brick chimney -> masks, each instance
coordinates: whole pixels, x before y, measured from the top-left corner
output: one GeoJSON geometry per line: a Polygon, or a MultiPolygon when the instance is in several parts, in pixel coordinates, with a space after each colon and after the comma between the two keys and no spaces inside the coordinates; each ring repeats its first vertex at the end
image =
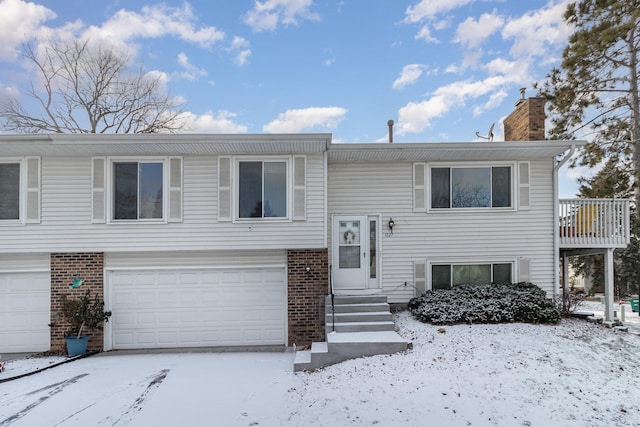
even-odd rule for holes
{"type": "Polygon", "coordinates": [[[521,89],[522,98],[517,101],[515,105],[515,110],[503,121],[504,131],[504,141],[530,141],[545,140],[545,99],[541,97],[536,97],[524,98],[524,90],[521,89]]]}

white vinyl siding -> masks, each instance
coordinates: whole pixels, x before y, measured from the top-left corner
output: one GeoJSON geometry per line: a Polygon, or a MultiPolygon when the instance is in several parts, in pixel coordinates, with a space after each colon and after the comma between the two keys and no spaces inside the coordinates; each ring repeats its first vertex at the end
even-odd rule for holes
{"type": "Polygon", "coordinates": [[[219,207],[218,190],[218,156],[182,156],[182,222],[150,222],[129,221],[106,223],[96,222],[95,216],[97,195],[102,194],[103,186],[93,187],[96,169],[91,157],[45,157],[41,159],[41,223],[36,227],[25,227],[20,224],[1,224],[2,238],[0,242],[0,259],[5,253],[24,252],[71,252],[94,251],[100,252],[121,251],[143,252],[150,251],[164,252],[178,250],[189,251],[275,249],[325,248],[325,180],[324,155],[306,155],[306,217],[305,221],[245,223],[221,222],[217,215],[219,207]]]}
{"type": "Polygon", "coordinates": [[[385,232],[381,237],[382,275],[383,292],[389,296],[390,302],[405,302],[415,295],[414,289],[404,284],[414,282],[414,259],[439,259],[460,262],[476,261],[481,258],[490,262],[497,260],[511,260],[521,257],[531,260],[531,281],[539,285],[550,294],[553,290],[553,220],[552,163],[547,159],[530,161],[530,187],[536,191],[531,191],[531,207],[527,210],[491,210],[461,209],[429,214],[424,211],[414,212],[414,195],[415,169],[413,163],[342,163],[329,165],[328,197],[329,215],[336,214],[381,214],[384,228],[391,216],[395,223],[393,235],[385,232]]]}

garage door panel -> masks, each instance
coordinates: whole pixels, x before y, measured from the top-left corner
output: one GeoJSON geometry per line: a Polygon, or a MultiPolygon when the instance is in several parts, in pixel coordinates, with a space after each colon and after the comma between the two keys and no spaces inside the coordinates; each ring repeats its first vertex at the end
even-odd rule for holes
{"type": "Polygon", "coordinates": [[[202,346],[285,344],[286,304],[286,284],[284,267],[271,268],[253,268],[222,270],[215,269],[125,272],[110,272],[109,283],[113,315],[112,332],[114,348],[140,348],[202,346]]]}
{"type": "Polygon", "coordinates": [[[12,272],[0,273],[0,353],[45,351],[50,349],[50,331],[48,325],[50,321],[50,275],[48,271],[12,272]]]}

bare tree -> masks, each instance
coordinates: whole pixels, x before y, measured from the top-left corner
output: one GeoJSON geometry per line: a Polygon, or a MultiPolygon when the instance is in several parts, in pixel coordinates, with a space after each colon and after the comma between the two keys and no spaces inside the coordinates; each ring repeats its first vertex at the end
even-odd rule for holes
{"type": "Polygon", "coordinates": [[[88,41],[75,41],[53,43],[40,51],[27,44],[22,55],[37,69],[37,78],[24,93],[35,102],[27,108],[19,100],[11,99],[0,105],[0,126],[6,132],[29,133],[146,133],[179,132],[185,124],[180,118],[183,111],[181,106],[164,91],[160,74],[146,73],[141,68],[136,72],[129,72],[130,57],[120,52],[112,46],[91,48],[88,41]]]}

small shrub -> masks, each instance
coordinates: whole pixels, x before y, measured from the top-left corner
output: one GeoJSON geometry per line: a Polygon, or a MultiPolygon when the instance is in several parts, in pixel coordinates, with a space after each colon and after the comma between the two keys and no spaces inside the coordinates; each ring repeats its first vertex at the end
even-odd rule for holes
{"type": "Polygon", "coordinates": [[[62,306],[61,313],[71,325],[71,330],[66,333],[65,336],[81,336],[84,328],[98,329],[102,329],[103,323],[108,321],[112,312],[104,310],[104,301],[97,295],[92,296],[88,288],[85,293],[80,297],[76,299],[69,299],[66,294],[62,296],[62,306]]]}
{"type": "Polygon", "coordinates": [[[551,300],[546,298],[545,292],[534,284],[522,282],[515,284],[463,285],[456,286],[450,290],[431,290],[419,297],[410,300],[408,307],[414,317],[419,321],[437,324],[478,323],[501,323],[514,322],[537,323],[558,323],[561,317],[559,311],[551,300]]]}
{"type": "Polygon", "coordinates": [[[583,302],[586,298],[586,294],[582,291],[574,290],[565,290],[562,295],[557,304],[562,313],[566,315],[575,312],[583,302]]]}

